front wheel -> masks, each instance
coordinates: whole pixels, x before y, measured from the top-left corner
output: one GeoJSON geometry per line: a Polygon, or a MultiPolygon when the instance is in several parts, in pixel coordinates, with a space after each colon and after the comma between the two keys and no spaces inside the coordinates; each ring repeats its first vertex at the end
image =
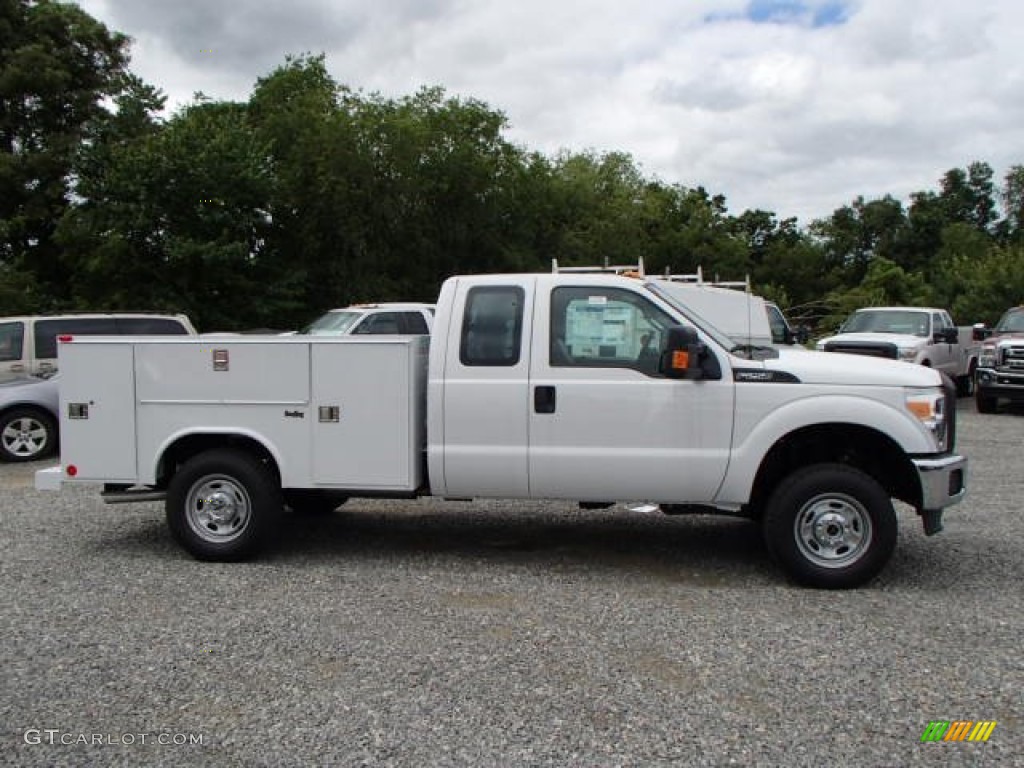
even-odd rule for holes
{"type": "Polygon", "coordinates": [[[833,589],[845,589],[859,586],[871,580],[884,568],[893,553],[897,537],[897,522],[891,499],[878,482],[860,470],[841,464],[821,464],[796,471],[783,481],[769,499],[763,520],[765,540],[771,554],[796,581],[809,586],[833,589]]]}
{"type": "Polygon", "coordinates": [[[961,397],[968,397],[975,394],[976,386],[976,366],[972,362],[966,375],[956,378],[957,394],[961,397]]]}
{"type": "Polygon", "coordinates": [[[975,399],[977,411],[982,414],[991,414],[996,412],[997,408],[997,397],[983,395],[980,388],[976,390],[975,399]]]}
{"type": "Polygon", "coordinates": [[[215,561],[237,561],[255,554],[268,540],[278,524],[283,505],[281,491],[273,472],[260,460],[243,452],[227,450],[211,450],[196,456],[186,462],[174,476],[169,484],[166,505],[167,522],[174,537],[196,559],[215,561]]]}

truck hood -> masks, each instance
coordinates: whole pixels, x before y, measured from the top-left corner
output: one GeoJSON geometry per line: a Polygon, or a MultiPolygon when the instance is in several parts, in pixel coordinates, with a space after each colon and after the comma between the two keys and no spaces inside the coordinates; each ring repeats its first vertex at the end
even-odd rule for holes
{"type": "Polygon", "coordinates": [[[893,360],[856,355],[814,351],[779,349],[779,357],[763,361],[764,369],[791,374],[804,383],[835,385],[930,387],[942,386],[942,378],[940,373],[928,367],[893,360]]]}
{"type": "Polygon", "coordinates": [[[818,343],[826,343],[835,341],[842,342],[853,342],[894,344],[899,347],[917,347],[928,343],[928,338],[907,334],[901,334],[870,332],[858,332],[856,333],[843,333],[821,339],[818,343]]]}
{"type": "Polygon", "coordinates": [[[1004,332],[990,337],[983,342],[985,346],[995,346],[1002,342],[1018,342],[1024,338],[1024,332],[1004,332]]]}

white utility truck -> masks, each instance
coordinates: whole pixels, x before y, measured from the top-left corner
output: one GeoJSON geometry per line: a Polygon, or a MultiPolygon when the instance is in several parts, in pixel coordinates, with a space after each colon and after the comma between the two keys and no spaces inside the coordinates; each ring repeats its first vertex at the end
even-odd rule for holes
{"type": "Polygon", "coordinates": [[[617,274],[559,272],[452,277],[441,286],[432,336],[230,338],[193,340],[61,337],[61,465],[36,473],[37,488],[55,491],[68,482],[102,483],[107,501],[165,500],[169,529],[184,548],[201,560],[235,560],[252,555],[270,538],[284,506],[334,508],[350,496],[569,499],[587,507],[646,500],[669,513],[699,512],[744,515],[762,524],[770,554],[799,582],[826,588],[854,587],[874,577],[891,557],[898,536],[894,497],[916,509],[929,535],[941,530],[942,510],[963,498],[967,460],[955,452],[955,395],[935,370],[883,360],[735,344],[694,313],[679,285],[665,279],[617,274]]]}
{"type": "Polygon", "coordinates": [[[958,328],[946,310],[931,308],[907,307],[872,307],[857,310],[846,319],[836,335],[819,340],[816,346],[818,350],[889,358],[934,368],[943,372],[955,381],[959,395],[967,396],[973,393],[981,345],[974,337],[974,329],[970,327],[958,328]]]}

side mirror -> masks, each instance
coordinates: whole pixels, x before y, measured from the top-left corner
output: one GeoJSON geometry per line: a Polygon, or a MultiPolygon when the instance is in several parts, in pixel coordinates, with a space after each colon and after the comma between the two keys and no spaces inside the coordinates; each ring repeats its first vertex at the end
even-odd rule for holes
{"type": "Polygon", "coordinates": [[[704,372],[701,365],[701,359],[706,353],[706,348],[699,340],[695,329],[687,326],[673,326],[668,329],[666,348],[662,355],[662,371],[667,378],[674,379],[686,379],[695,380],[704,378],[704,372]]]}
{"type": "Polygon", "coordinates": [[[981,341],[992,336],[992,330],[988,328],[982,323],[975,323],[972,328],[972,340],[977,341],[981,341]]]}
{"type": "Polygon", "coordinates": [[[801,324],[796,329],[793,334],[796,343],[802,345],[806,345],[810,337],[810,328],[805,324],[801,324]]]}

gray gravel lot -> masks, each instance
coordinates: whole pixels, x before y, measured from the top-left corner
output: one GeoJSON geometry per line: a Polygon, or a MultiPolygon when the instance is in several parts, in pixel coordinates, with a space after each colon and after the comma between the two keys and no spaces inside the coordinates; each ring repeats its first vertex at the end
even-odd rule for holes
{"type": "Polygon", "coordinates": [[[926,539],[913,512],[902,510],[900,542],[891,566],[870,587],[838,594],[790,586],[766,557],[757,528],[745,521],[703,517],[675,518],[616,509],[588,513],[557,504],[354,501],[327,518],[292,516],[276,551],[258,562],[230,565],[194,562],[171,542],[158,504],[104,506],[93,488],[44,495],[31,488],[31,473],[45,464],[0,467],[0,625],[3,641],[0,674],[0,763],[13,765],[404,766],[631,766],[673,765],[814,766],[1024,765],[1024,617],[1023,412],[980,416],[965,400],[960,413],[960,448],[972,459],[969,499],[946,514],[946,532],[926,539]],[[997,720],[989,743],[919,743],[927,723],[934,720],[997,720]]]}

